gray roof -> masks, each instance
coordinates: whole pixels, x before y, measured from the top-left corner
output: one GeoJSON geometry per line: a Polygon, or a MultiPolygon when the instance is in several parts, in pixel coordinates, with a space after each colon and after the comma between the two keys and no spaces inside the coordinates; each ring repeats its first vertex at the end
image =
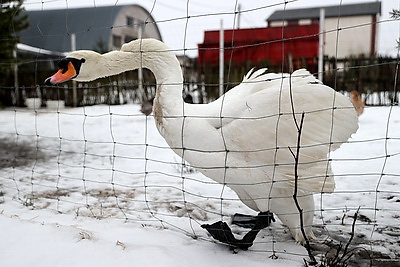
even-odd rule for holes
{"type": "Polygon", "coordinates": [[[320,8],[325,8],[325,17],[342,17],[351,16],[370,15],[381,14],[381,2],[369,2],[367,3],[349,4],[349,5],[317,7],[313,8],[293,9],[282,10],[276,11],[267,19],[268,22],[273,21],[289,20],[304,19],[308,19],[319,18],[320,8]]]}
{"type": "MultiPolygon", "coordinates": [[[[63,52],[71,51],[71,33],[76,34],[76,49],[93,49],[101,39],[107,46],[115,19],[120,11],[126,6],[122,5],[119,6],[105,6],[86,8],[62,9],[35,11],[26,11],[30,23],[30,27],[19,34],[21,43],[40,48],[52,51],[63,52]]],[[[138,5],[130,5],[144,10],[148,15],[150,21],[154,21],[151,15],[142,7],[138,5]]]]}

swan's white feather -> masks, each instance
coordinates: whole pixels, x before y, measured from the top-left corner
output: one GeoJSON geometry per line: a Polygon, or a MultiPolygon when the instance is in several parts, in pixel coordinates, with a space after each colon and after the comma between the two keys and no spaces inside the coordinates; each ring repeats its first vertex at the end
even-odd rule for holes
{"type": "MultiPolygon", "coordinates": [[[[299,230],[299,215],[292,198],[295,186],[295,159],[293,155],[297,148],[298,129],[296,125],[300,125],[301,117],[304,111],[304,120],[301,132],[301,145],[299,157],[297,188],[301,199],[300,204],[305,213],[304,224],[310,226],[312,222],[314,206],[312,193],[333,192],[335,185],[333,175],[328,157],[330,151],[335,150],[351,136],[358,128],[357,117],[348,99],[320,82],[305,70],[297,70],[292,75],[284,74],[265,74],[247,77],[246,82],[237,86],[216,101],[206,105],[185,105],[186,117],[183,130],[185,153],[178,149],[174,150],[209,177],[232,188],[246,205],[255,210],[270,210],[276,213],[283,223],[289,226],[295,239],[301,243],[303,237],[299,230]],[[201,122],[194,117],[203,115],[201,122]]],[[[170,136],[167,132],[166,140],[170,140],[170,145],[179,147],[180,137],[170,136]]],[[[307,237],[313,237],[311,230],[306,229],[307,237]]]]}
{"type": "Polygon", "coordinates": [[[273,211],[288,228],[297,241],[302,241],[303,237],[299,229],[300,224],[298,210],[292,198],[295,186],[295,155],[297,151],[297,141],[300,133],[300,146],[297,172],[298,200],[302,210],[307,237],[312,237],[311,227],[314,209],[313,193],[334,191],[334,179],[328,158],[329,152],[335,150],[351,136],[358,128],[357,116],[349,99],[324,85],[306,70],[301,69],[289,74],[266,73],[267,69],[251,70],[244,77],[242,82],[212,103],[197,105],[183,103],[181,95],[183,78],[179,63],[173,53],[162,43],[156,40],[144,39],[125,44],[121,50],[102,55],[83,51],[71,53],[70,57],[86,58],[86,62],[81,66],[81,72],[76,79],[82,81],[107,76],[107,72],[113,74],[141,67],[149,68],[154,74],[157,80],[158,86],[153,109],[157,127],[171,148],[205,175],[233,189],[247,206],[257,211],[273,211]],[[299,132],[299,128],[302,114],[304,114],[304,121],[299,132]],[[97,69],[101,73],[93,73],[97,69]]]}
{"type": "MultiPolygon", "coordinates": [[[[267,74],[247,77],[246,81],[252,81],[256,84],[244,83],[239,85],[214,102],[205,106],[186,106],[185,111],[187,115],[186,121],[201,114],[207,113],[203,120],[215,129],[222,129],[223,138],[220,133],[216,140],[208,138],[203,141],[218,147],[216,143],[223,143],[227,150],[244,152],[237,152],[238,156],[237,162],[243,161],[237,166],[263,166],[271,174],[262,176],[264,181],[279,181],[275,186],[293,188],[294,180],[294,159],[292,153],[296,150],[298,131],[295,123],[300,124],[301,112],[305,114],[301,137],[299,177],[299,189],[308,192],[314,193],[323,191],[332,192],[334,188],[334,182],[327,156],[329,152],[335,149],[348,139],[357,128],[357,124],[353,117],[354,111],[351,107],[347,98],[335,92],[330,88],[321,84],[310,74],[305,70],[298,70],[293,73],[290,80],[288,75],[276,74],[267,74]],[[257,90],[246,88],[250,85],[257,88],[257,90]]],[[[191,144],[191,136],[187,135],[187,145],[199,150],[199,141],[195,135],[191,144]]],[[[197,128],[198,133],[202,132],[206,127],[202,124],[197,128]]],[[[198,157],[195,165],[200,166],[202,157],[198,157]]],[[[240,177],[244,179],[249,182],[248,178],[240,177]]]]}

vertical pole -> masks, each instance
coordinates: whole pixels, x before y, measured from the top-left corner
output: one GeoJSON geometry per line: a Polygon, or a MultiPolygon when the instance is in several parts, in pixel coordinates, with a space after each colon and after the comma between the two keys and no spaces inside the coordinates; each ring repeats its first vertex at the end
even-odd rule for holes
{"type": "Polygon", "coordinates": [[[241,5],[239,2],[238,6],[237,15],[237,24],[236,22],[237,29],[240,29],[240,25],[241,13],[241,5]]]}
{"type": "Polygon", "coordinates": [[[221,19],[220,23],[219,42],[219,96],[222,96],[224,92],[224,48],[224,35],[223,20],[221,19]]]}
{"type": "Polygon", "coordinates": [[[17,52],[17,48],[16,46],[13,52],[13,56],[15,61],[14,64],[14,85],[15,97],[15,101],[14,105],[17,106],[19,106],[19,91],[18,74],[18,69],[17,52]]]}
{"type": "MultiPolygon", "coordinates": [[[[142,67],[139,67],[138,70],[138,91],[140,95],[141,95],[139,100],[142,101],[144,100],[144,96],[145,94],[143,88],[143,71],[142,67]]],[[[138,30],[138,39],[142,39],[143,29],[143,24],[140,24],[138,30]]]]}
{"type": "Polygon", "coordinates": [[[324,38],[325,18],[325,9],[323,8],[320,9],[319,26],[319,42],[318,61],[318,78],[322,83],[323,81],[323,67],[324,61],[323,63],[324,51],[324,38]]]}
{"type": "Polygon", "coordinates": [[[289,72],[289,73],[293,73],[293,58],[292,53],[288,53],[287,58],[288,58],[289,72]]]}
{"type": "MultiPolygon", "coordinates": [[[[77,85],[76,81],[72,81],[72,103],[73,107],[77,107],[78,103],[77,94],[77,85]]],[[[71,33],[71,51],[75,51],[76,49],[76,37],[75,33],[71,33]]]]}

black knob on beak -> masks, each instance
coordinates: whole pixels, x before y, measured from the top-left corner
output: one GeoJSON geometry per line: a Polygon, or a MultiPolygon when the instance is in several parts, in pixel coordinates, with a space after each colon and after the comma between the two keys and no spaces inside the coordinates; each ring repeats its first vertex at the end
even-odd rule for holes
{"type": "Polygon", "coordinates": [[[54,84],[51,82],[51,77],[50,77],[46,79],[44,83],[46,83],[44,84],[50,86],[54,84]]]}

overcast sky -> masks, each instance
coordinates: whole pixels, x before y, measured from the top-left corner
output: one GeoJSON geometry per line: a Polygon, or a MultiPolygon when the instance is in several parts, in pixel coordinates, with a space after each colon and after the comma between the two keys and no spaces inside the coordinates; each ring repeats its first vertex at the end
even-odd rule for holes
{"type": "MultiPolygon", "coordinates": [[[[187,54],[191,56],[197,56],[197,44],[203,42],[204,30],[214,30],[219,29],[221,19],[223,19],[224,29],[231,29],[234,25],[237,15],[233,14],[239,3],[242,12],[240,16],[240,28],[262,27],[266,26],[266,18],[270,16],[275,10],[279,10],[284,8],[283,0],[183,0],[144,0],[140,1],[130,0],[25,0],[25,8],[28,10],[36,10],[59,9],[83,7],[92,7],[108,5],[116,5],[137,4],[142,6],[147,9],[158,23],[164,42],[174,49],[178,49],[187,48],[187,54]]],[[[393,9],[400,9],[400,0],[382,0],[382,13],[380,19],[378,35],[379,40],[378,45],[378,54],[391,55],[397,55],[396,40],[400,38],[400,21],[390,21],[389,12],[393,9]]],[[[322,1],[318,0],[287,0],[286,9],[309,7],[324,6],[365,2],[373,2],[370,0],[326,0],[322,1]]]]}

